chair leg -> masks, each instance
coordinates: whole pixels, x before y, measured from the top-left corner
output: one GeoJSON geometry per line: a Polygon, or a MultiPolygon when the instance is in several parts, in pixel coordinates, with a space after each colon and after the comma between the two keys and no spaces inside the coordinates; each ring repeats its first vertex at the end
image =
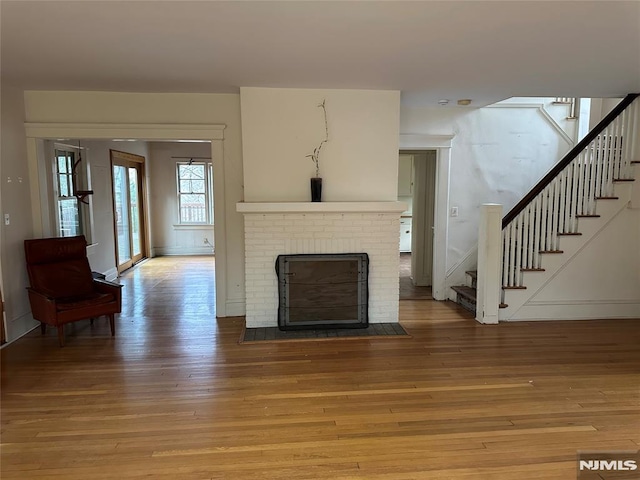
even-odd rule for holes
{"type": "Polygon", "coordinates": [[[64,346],[64,327],[63,325],[59,325],[57,328],[58,334],[59,346],[62,347],[64,346]]]}
{"type": "Polygon", "coordinates": [[[44,335],[46,332],[46,323],[42,322],[40,323],[40,327],[42,335],[44,335]]]}
{"type": "Polygon", "coordinates": [[[111,335],[114,336],[115,334],[115,323],[114,314],[110,314],[109,316],[109,320],[111,332],[111,335]]]}

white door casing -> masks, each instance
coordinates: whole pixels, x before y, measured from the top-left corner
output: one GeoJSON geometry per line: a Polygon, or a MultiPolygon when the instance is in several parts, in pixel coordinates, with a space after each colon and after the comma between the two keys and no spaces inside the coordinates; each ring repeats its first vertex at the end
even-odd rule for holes
{"type": "Polygon", "coordinates": [[[448,237],[449,182],[450,175],[451,152],[453,135],[400,134],[399,150],[436,150],[436,185],[435,200],[433,262],[432,296],[436,300],[447,300],[446,277],[446,268],[448,237]]]}
{"type": "Polygon", "coordinates": [[[225,318],[227,301],[226,288],[227,269],[226,252],[226,240],[224,152],[224,124],[162,124],[142,123],[138,124],[98,123],[32,123],[26,122],[25,126],[27,141],[27,157],[29,168],[34,234],[40,237],[46,232],[48,211],[42,207],[48,205],[48,199],[41,193],[47,189],[42,183],[44,177],[41,173],[38,159],[39,151],[38,144],[42,145],[42,140],[62,138],[90,139],[95,140],[111,140],[115,138],[129,138],[143,141],[166,140],[202,140],[211,142],[212,160],[214,171],[214,216],[216,223],[214,230],[216,253],[215,281],[216,285],[216,316],[225,318]]]}

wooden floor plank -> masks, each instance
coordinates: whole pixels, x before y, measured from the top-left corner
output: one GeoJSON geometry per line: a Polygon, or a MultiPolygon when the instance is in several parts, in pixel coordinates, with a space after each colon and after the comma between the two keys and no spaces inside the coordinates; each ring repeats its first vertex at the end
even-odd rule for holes
{"type": "Polygon", "coordinates": [[[577,450],[632,450],[640,447],[640,320],[619,320],[517,323],[488,326],[478,325],[465,310],[447,301],[401,300],[400,319],[412,338],[400,339],[295,342],[239,345],[244,318],[216,319],[213,257],[161,257],[141,264],[123,275],[123,312],[117,319],[116,337],[110,337],[108,321],[79,322],[66,328],[66,346],[59,349],[55,330],[32,332],[2,350],[0,475],[3,479],[196,479],[358,479],[373,480],[434,479],[550,480],[575,478],[577,450]]]}

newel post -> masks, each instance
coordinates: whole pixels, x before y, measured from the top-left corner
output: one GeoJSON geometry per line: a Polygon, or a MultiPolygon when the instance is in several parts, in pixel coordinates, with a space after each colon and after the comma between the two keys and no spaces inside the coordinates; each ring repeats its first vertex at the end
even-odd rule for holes
{"type": "Polygon", "coordinates": [[[497,324],[500,299],[501,279],[500,281],[502,238],[502,205],[496,204],[482,204],[480,211],[477,280],[477,290],[476,321],[485,324],[497,324]]]}

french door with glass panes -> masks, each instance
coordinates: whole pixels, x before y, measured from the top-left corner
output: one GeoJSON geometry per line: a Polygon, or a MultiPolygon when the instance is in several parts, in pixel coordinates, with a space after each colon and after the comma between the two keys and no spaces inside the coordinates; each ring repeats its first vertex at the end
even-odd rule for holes
{"type": "Polygon", "coordinates": [[[143,204],[144,180],[144,157],[127,153],[111,150],[112,180],[114,208],[114,228],[115,232],[117,269],[119,273],[129,268],[146,257],[146,249],[145,234],[146,230],[143,204]]]}

